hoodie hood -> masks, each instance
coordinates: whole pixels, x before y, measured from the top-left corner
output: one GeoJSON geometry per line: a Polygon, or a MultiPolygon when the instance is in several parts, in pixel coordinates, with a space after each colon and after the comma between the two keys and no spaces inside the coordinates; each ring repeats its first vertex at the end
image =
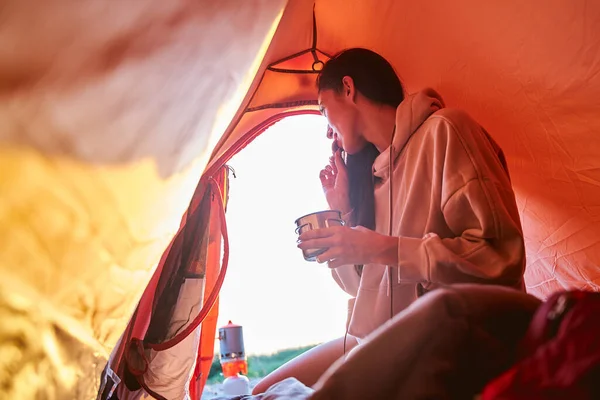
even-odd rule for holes
{"type": "Polygon", "coordinates": [[[389,168],[391,159],[395,161],[412,135],[431,115],[445,106],[442,98],[435,90],[428,88],[411,95],[405,98],[397,108],[396,116],[395,131],[393,136],[391,145],[378,156],[374,162],[373,167],[374,176],[383,179],[387,179],[389,175],[389,168]]]}

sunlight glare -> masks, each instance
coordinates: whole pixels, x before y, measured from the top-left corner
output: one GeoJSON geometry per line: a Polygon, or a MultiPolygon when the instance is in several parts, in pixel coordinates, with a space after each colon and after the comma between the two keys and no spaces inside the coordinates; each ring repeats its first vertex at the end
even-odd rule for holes
{"type": "Polygon", "coordinates": [[[348,295],[335,283],[327,266],[305,261],[300,250],[296,247],[295,220],[302,215],[328,208],[319,182],[319,171],[327,164],[331,151],[331,143],[326,137],[326,121],[322,116],[307,115],[290,117],[274,125],[232,159],[229,165],[234,168],[237,178],[231,177],[231,189],[227,217],[231,248],[229,269],[220,297],[219,327],[230,321],[243,326],[246,354],[260,354],[327,341],[345,335],[348,295]]]}

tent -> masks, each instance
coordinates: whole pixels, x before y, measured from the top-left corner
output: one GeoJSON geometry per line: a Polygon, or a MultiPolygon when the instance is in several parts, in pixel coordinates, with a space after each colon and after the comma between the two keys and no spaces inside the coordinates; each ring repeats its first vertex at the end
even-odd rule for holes
{"type": "Polygon", "coordinates": [[[0,327],[1,347],[8,360],[0,369],[0,393],[23,399],[47,390],[56,398],[84,398],[98,391],[103,399],[120,390],[132,398],[144,391],[158,398],[180,393],[187,384],[194,399],[202,389],[212,357],[219,285],[225,277],[227,260],[226,206],[228,190],[227,160],[268,127],[287,116],[317,112],[314,80],[320,64],[342,48],[362,46],[378,51],[393,63],[409,93],[430,86],[440,92],[448,106],[464,108],[494,136],[507,156],[526,238],[528,291],[542,298],[561,288],[598,289],[600,252],[600,161],[595,133],[600,130],[600,4],[586,1],[479,2],[471,0],[431,3],[409,1],[269,0],[205,2],[85,3],[70,5],[9,0],[3,4],[0,45],[0,131],[0,211],[2,232],[0,310],[8,323],[0,327]],[[168,384],[161,373],[168,369],[181,380],[168,384]],[[32,382],[30,376],[48,377],[32,382]]]}

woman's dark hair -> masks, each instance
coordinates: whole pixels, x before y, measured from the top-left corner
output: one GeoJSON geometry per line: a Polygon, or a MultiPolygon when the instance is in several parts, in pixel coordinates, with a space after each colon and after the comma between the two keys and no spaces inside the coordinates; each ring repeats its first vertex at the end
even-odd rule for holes
{"type": "MultiPolygon", "coordinates": [[[[402,84],[390,63],[380,55],[370,50],[361,48],[352,48],[341,52],[334,56],[324,65],[317,78],[318,91],[333,90],[337,93],[341,93],[343,89],[342,79],[347,75],[353,79],[356,90],[372,102],[397,108],[404,98],[404,92],[402,84]]],[[[347,155],[346,163],[348,168],[350,204],[354,211],[351,223],[355,225],[361,225],[371,229],[375,229],[374,190],[374,186],[372,169],[373,163],[379,152],[373,144],[369,143],[357,154],[347,155]]]]}
{"type": "Polygon", "coordinates": [[[353,226],[360,225],[373,230],[375,229],[374,186],[372,167],[374,161],[380,153],[373,144],[369,143],[358,152],[352,155],[347,154],[346,159],[346,163],[348,171],[349,187],[349,199],[350,205],[354,211],[350,222],[353,226]]]}
{"type": "Polygon", "coordinates": [[[317,78],[317,84],[319,92],[329,89],[341,94],[343,87],[342,79],[347,75],[353,79],[356,90],[374,103],[386,105],[396,108],[404,100],[404,92],[402,84],[399,78],[390,63],[380,55],[370,50],[362,48],[352,48],[338,53],[325,63],[317,78]]]}

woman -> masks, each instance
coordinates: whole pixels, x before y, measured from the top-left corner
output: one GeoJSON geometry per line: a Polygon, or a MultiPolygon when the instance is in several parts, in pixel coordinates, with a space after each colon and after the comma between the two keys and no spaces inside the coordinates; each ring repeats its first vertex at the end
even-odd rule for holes
{"type": "Polygon", "coordinates": [[[335,147],[342,148],[348,155],[348,166],[344,164],[340,150],[335,151],[333,163],[320,172],[329,207],[342,210],[350,226],[328,228],[304,232],[299,238],[299,248],[328,248],[316,261],[328,264],[338,284],[353,297],[350,302],[347,337],[317,347],[278,369],[258,384],[254,392],[259,394],[274,383],[292,375],[310,387],[330,365],[373,331],[427,292],[436,288],[457,283],[475,283],[505,285],[522,290],[525,255],[522,229],[505,161],[500,149],[480,125],[463,112],[445,108],[441,97],[430,88],[405,98],[401,83],[391,65],[378,54],[366,49],[350,49],[340,53],[327,62],[318,78],[319,102],[321,111],[328,121],[335,147]]]}

